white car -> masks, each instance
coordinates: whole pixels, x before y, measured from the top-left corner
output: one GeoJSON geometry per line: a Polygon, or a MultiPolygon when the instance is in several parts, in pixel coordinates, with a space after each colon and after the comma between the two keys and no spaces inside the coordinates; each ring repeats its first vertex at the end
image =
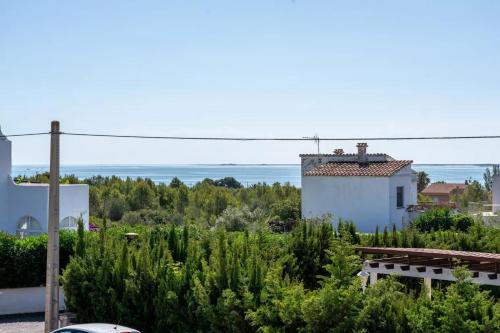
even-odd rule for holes
{"type": "Polygon", "coordinates": [[[58,329],[50,333],[141,333],[137,330],[118,325],[98,323],[93,323],[91,324],[82,324],[67,326],[63,328],[58,329]]]}

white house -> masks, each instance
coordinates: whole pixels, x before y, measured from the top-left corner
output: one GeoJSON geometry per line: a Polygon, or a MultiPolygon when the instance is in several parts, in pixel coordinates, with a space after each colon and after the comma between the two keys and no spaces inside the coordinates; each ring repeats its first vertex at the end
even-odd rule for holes
{"type": "MultiPolygon", "coordinates": [[[[20,237],[24,237],[47,232],[48,222],[48,204],[49,184],[15,184],[11,176],[12,161],[11,158],[11,142],[0,132],[0,231],[4,231],[11,234],[16,234],[20,237]]],[[[88,185],[79,185],[60,185],[60,215],[61,219],[60,224],[60,229],[77,229],[77,218],[82,217],[87,230],[89,226],[89,190],[88,185]]]]}
{"type": "Polygon", "coordinates": [[[412,161],[406,160],[396,160],[387,154],[366,154],[368,144],[364,143],[357,143],[358,154],[344,154],[342,149],[337,149],[334,154],[301,154],[302,214],[304,218],[318,217],[331,213],[334,217],[353,221],[361,232],[373,232],[377,224],[381,229],[385,226],[394,224],[399,228],[404,223],[409,222],[410,216],[407,210],[408,206],[417,204],[417,181],[416,172],[412,170],[412,161]]]}
{"type": "Polygon", "coordinates": [[[492,194],[492,209],[493,213],[496,213],[500,212],[500,175],[495,175],[493,179],[492,194]]]}

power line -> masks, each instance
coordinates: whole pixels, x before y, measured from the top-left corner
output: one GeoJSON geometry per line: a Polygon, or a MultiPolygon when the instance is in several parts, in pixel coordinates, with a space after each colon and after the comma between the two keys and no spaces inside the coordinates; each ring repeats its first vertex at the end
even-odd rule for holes
{"type": "MultiPolygon", "coordinates": [[[[142,139],[177,140],[210,141],[399,141],[422,140],[459,140],[482,139],[500,139],[500,135],[483,135],[461,136],[429,136],[407,137],[324,137],[324,138],[316,136],[312,137],[232,137],[216,136],[212,137],[198,136],[153,136],[149,135],[115,134],[93,133],[71,132],[59,132],[60,135],[90,137],[115,138],[142,139]]],[[[0,138],[19,137],[48,135],[52,132],[36,132],[34,133],[28,133],[0,135],[0,138]]]]}
{"type": "Polygon", "coordinates": [[[49,132],[39,132],[35,133],[28,133],[14,134],[10,134],[6,135],[0,134],[0,138],[18,137],[33,136],[47,135],[52,134],[49,132]]]}
{"type": "Polygon", "coordinates": [[[89,133],[61,132],[62,135],[93,137],[120,138],[143,139],[183,140],[191,140],[234,141],[395,141],[418,140],[454,140],[477,139],[500,139],[500,135],[489,135],[467,136],[430,136],[408,137],[328,137],[322,138],[317,136],[313,137],[214,137],[180,136],[160,136],[138,135],[103,134],[89,133]]]}

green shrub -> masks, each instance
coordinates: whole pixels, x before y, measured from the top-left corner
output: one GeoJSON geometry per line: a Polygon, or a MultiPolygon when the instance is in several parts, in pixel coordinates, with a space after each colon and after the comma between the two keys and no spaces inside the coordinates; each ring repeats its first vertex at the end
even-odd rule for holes
{"type": "MultiPolygon", "coordinates": [[[[0,231],[0,288],[15,288],[40,286],[45,285],[47,245],[47,235],[42,235],[35,237],[30,237],[23,239],[19,239],[0,231]]],[[[73,232],[61,231],[60,236],[60,262],[61,272],[65,268],[74,252],[74,246],[76,239],[76,234],[73,232]]]]}
{"type": "Polygon", "coordinates": [[[467,231],[472,225],[474,221],[473,218],[467,215],[453,212],[450,208],[444,207],[438,208],[431,209],[423,213],[414,220],[412,224],[419,232],[428,232],[440,230],[450,230],[452,229],[460,231],[467,231]]]}

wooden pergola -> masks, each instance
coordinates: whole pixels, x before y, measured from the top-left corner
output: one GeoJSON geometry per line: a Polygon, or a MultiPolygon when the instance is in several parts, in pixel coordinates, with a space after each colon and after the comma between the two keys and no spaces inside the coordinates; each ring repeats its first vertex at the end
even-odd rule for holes
{"type": "Polygon", "coordinates": [[[379,274],[390,275],[396,275],[419,278],[423,278],[429,297],[431,296],[431,284],[433,279],[436,280],[455,281],[453,274],[453,268],[457,265],[464,266],[472,273],[471,282],[484,285],[500,286],[500,254],[492,253],[447,250],[439,249],[415,248],[367,247],[356,247],[356,251],[360,253],[364,259],[367,255],[375,255],[379,258],[365,260],[363,264],[363,271],[369,273],[370,285],[376,282],[379,274]]]}

